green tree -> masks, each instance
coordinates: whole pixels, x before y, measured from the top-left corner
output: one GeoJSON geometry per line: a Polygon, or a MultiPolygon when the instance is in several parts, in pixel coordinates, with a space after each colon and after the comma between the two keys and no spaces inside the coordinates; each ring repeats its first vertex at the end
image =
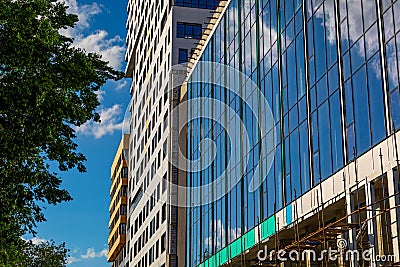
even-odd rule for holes
{"type": "Polygon", "coordinates": [[[28,232],[35,233],[36,223],[45,220],[40,203],[56,204],[71,200],[70,194],[60,187],[61,181],[58,173],[53,172],[49,164],[53,161],[61,172],[76,169],[81,172],[85,171],[85,156],[77,151],[74,128],[92,120],[99,122],[100,118],[95,109],[99,104],[96,93],[108,79],[118,80],[123,77],[123,73],[112,68],[96,54],[87,52],[72,45],[73,40],[61,34],[59,30],[74,26],[78,20],[78,16],[68,14],[65,4],[55,0],[0,0],[0,266],[12,266],[13,253],[23,247],[20,236],[28,232]]]}
{"type": "Polygon", "coordinates": [[[65,243],[58,245],[55,244],[54,241],[48,241],[42,242],[35,244],[31,241],[29,241],[24,244],[24,248],[20,256],[21,259],[17,266],[20,267],[63,267],[67,265],[68,259],[68,254],[69,250],[66,248],[65,243]]]}

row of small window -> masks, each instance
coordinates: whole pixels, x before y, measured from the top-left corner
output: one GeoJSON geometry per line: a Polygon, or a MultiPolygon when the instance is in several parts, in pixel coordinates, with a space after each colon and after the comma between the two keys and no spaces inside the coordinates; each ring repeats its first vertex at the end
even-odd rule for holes
{"type": "MultiPolygon", "coordinates": [[[[160,218],[159,211],[157,214],[150,223],[146,229],[142,233],[134,244],[133,254],[134,258],[142,249],[147,243],[148,241],[155,233],[159,228],[162,223],[166,221],[165,211],[164,207],[162,213],[161,218],[161,224],[160,222],[160,218]]],[[[133,238],[133,234],[132,227],[131,228],[131,238],[133,238]]],[[[136,229],[136,224],[135,227],[136,229]]]]}
{"type": "MultiPolygon", "coordinates": [[[[156,197],[154,193],[151,197],[151,198],[146,204],[146,205],[143,209],[142,213],[140,213],[138,217],[135,221],[135,224],[134,233],[131,233],[131,237],[133,237],[133,234],[135,235],[140,228],[142,224],[146,219],[147,218],[147,214],[145,213],[150,213],[153,209],[155,207],[156,201],[156,197]],[[149,207],[149,209],[151,210],[147,211],[149,207]]],[[[154,217],[152,221],[155,221],[157,226],[155,228],[157,231],[159,224],[159,211],[155,217],[154,217]]],[[[163,223],[166,217],[165,208],[165,207],[163,207],[162,214],[162,221],[163,223]]],[[[149,231],[151,232],[150,236],[151,235],[155,232],[149,231]]],[[[158,203],[158,198],[157,201],[158,203]]]]}
{"type": "Polygon", "coordinates": [[[211,9],[216,9],[219,3],[219,0],[175,0],[175,3],[173,3],[177,6],[194,8],[211,9]]]}
{"type": "Polygon", "coordinates": [[[162,96],[162,92],[166,92],[166,87],[162,88],[164,82],[162,82],[167,76],[166,72],[168,72],[162,68],[161,63],[156,62],[155,69],[151,78],[148,83],[143,85],[139,84],[141,87],[141,91],[137,90],[133,92],[132,101],[132,107],[131,112],[135,114],[133,114],[133,124],[135,127],[138,125],[138,130],[142,130],[143,125],[139,125],[141,121],[149,119],[150,115],[153,111],[159,113],[158,117],[162,111],[162,109],[168,98],[168,95],[164,93],[162,96]],[[159,71],[158,69],[158,65],[161,66],[159,71]],[[146,100],[149,99],[149,102],[146,100]]]}
{"type": "Polygon", "coordinates": [[[155,177],[167,156],[167,141],[165,141],[164,140],[162,152],[160,148],[158,155],[155,153],[152,154],[156,156],[150,168],[148,169],[146,174],[144,174],[148,165],[150,164],[150,154],[148,151],[145,155],[140,164],[140,166],[136,172],[136,176],[130,181],[131,187],[131,191],[134,191],[135,185],[139,185],[140,184],[140,180],[143,179],[141,183],[141,187],[145,192],[153,179],[155,177]]]}
{"type": "MultiPolygon", "coordinates": [[[[136,153],[133,158],[133,163],[134,161],[137,169],[132,173],[136,174],[133,180],[137,185],[140,179],[145,171],[150,161],[151,156],[156,154],[157,148],[163,137],[163,133],[166,129],[168,124],[168,111],[164,115],[164,120],[159,124],[157,120],[158,128],[156,128],[156,123],[157,113],[153,113],[153,119],[150,121],[149,126],[141,140],[138,144],[138,146],[134,145],[133,147],[137,147],[136,149],[136,153]],[[150,149],[146,149],[146,145],[151,141],[150,149]],[[143,156],[143,151],[146,151],[144,155],[143,156]],[[151,135],[155,132],[152,138],[151,135]],[[163,124],[163,127],[160,125],[163,124]]],[[[164,140],[162,154],[160,149],[158,149],[158,155],[153,163],[155,165],[151,166],[155,169],[159,169],[163,161],[166,157],[166,142],[164,140]]],[[[134,190],[134,184],[128,189],[130,190],[134,190]]],[[[147,124],[144,121],[143,125],[147,124]]],[[[135,142],[135,136],[134,138],[134,144],[135,142]]]]}
{"type": "MultiPolygon", "coordinates": [[[[137,158],[141,151],[145,150],[144,148],[148,141],[153,131],[157,130],[155,125],[159,123],[158,118],[161,117],[163,107],[164,107],[168,99],[167,93],[163,96],[165,97],[160,99],[156,107],[153,111],[151,117],[149,116],[151,106],[149,104],[146,109],[142,114],[144,115],[136,115],[138,116],[142,116],[141,120],[135,120],[135,125],[139,123],[138,133],[145,133],[140,135],[136,135],[133,139],[134,139],[134,148],[138,144],[139,146],[137,152],[137,158]],[[146,125],[148,126],[145,131],[146,125]],[[141,139],[139,143],[140,136],[141,139]]],[[[158,132],[155,133],[160,141],[161,137],[161,129],[159,124],[158,128],[158,132]]],[[[144,105],[139,104],[139,111],[143,110],[142,108],[144,105]]],[[[164,121],[167,118],[167,114],[164,115],[164,121]]],[[[152,102],[152,98],[150,98],[150,102],[152,102]]]]}
{"type": "MultiPolygon", "coordinates": [[[[141,227],[142,225],[146,220],[148,216],[155,206],[156,201],[155,196],[154,197],[150,197],[150,199],[143,208],[136,219],[134,225],[131,226],[131,238],[133,238],[133,235],[137,233],[141,227]]],[[[163,223],[166,219],[166,204],[164,204],[162,208],[161,215],[161,223],[163,223]]],[[[157,219],[155,219],[157,226],[156,228],[158,229],[159,221],[159,211],[155,217],[157,219]]]]}
{"type": "MultiPolygon", "coordinates": [[[[136,55],[136,61],[138,65],[135,72],[135,80],[139,89],[146,85],[146,78],[149,71],[153,74],[153,79],[156,77],[154,77],[158,72],[158,66],[160,66],[160,70],[164,75],[164,79],[167,74],[166,73],[166,66],[170,66],[170,56],[169,52],[171,40],[172,39],[170,34],[167,34],[166,38],[160,40],[159,35],[153,42],[149,41],[144,44],[143,41],[137,46],[143,48],[137,50],[136,55]],[[145,51],[150,51],[150,54],[149,54],[145,51]],[[161,66],[164,61],[164,67],[161,66]],[[158,57],[156,52],[158,51],[158,57]]],[[[164,27],[164,32],[168,32],[169,29],[164,27]]],[[[151,40],[148,38],[144,40],[151,40]]],[[[162,19],[166,18],[166,16],[162,19]]]]}
{"type": "Polygon", "coordinates": [[[202,25],[200,24],[194,24],[190,23],[178,22],[177,25],[177,38],[194,39],[200,39],[202,34],[202,25]]]}
{"type": "MultiPolygon", "coordinates": [[[[150,248],[149,250],[135,266],[136,267],[146,267],[151,265],[154,261],[158,259],[160,255],[164,253],[166,250],[166,233],[164,233],[160,239],[156,241],[155,245],[150,248]]],[[[135,258],[136,252],[133,256],[133,252],[131,247],[130,259],[130,263],[132,260],[134,256],[135,258]]],[[[165,267],[165,264],[163,264],[162,267],[165,267]]],[[[134,249],[135,250],[136,248],[136,243],[134,249]]]]}
{"type": "MultiPolygon", "coordinates": [[[[158,155],[157,155],[156,148],[160,142],[162,137],[162,133],[163,133],[165,129],[161,132],[161,128],[160,126],[160,131],[157,131],[161,134],[157,134],[153,137],[151,150],[147,150],[146,154],[143,157],[140,163],[135,163],[138,167],[136,172],[136,176],[135,183],[139,184],[140,177],[145,173],[146,169],[146,168],[151,162],[150,158],[154,155],[158,156],[153,160],[152,166],[151,170],[156,170],[160,168],[162,162],[166,157],[166,153],[167,143],[166,139],[163,144],[163,150],[162,152],[160,148],[158,151],[158,155]]],[[[143,150],[139,151],[138,149],[138,151],[135,162],[138,162],[140,158],[141,154],[140,152],[146,150],[145,145],[147,142],[142,146],[140,144],[139,149],[143,148],[143,150]]],[[[134,187],[130,188],[134,190],[134,187]]]]}

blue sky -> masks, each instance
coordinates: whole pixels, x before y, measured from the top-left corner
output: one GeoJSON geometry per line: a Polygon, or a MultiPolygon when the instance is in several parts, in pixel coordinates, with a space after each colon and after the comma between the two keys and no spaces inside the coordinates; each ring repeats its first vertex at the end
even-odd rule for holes
{"type": "MultiPolygon", "coordinates": [[[[45,214],[47,221],[38,225],[36,239],[54,240],[58,243],[65,242],[70,251],[70,267],[103,267],[110,266],[106,259],[107,254],[109,190],[110,186],[110,169],[112,161],[121,137],[124,115],[129,102],[129,88],[130,80],[126,79],[118,82],[109,82],[103,87],[99,97],[101,101],[98,111],[103,119],[101,124],[90,123],[77,130],[79,150],[87,156],[87,173],[81,174],[74,171],[59,174],[63,180],[63,187],[67,189],[75,200],[55,206],[46,207],[45,214]]],[[[126,33],[125,27],[126,17],[126,1],[110,1],[98,0],[94,1],[80,0],[67,0],[66,4],[70,7],[69,11],[79,15],[80,21],[74,29],[69,29],[62,33],[75,39],[74,45],[84,48],[89,52],[98,52],[117,69],[124,70],[125,39],[126,33]]]]}

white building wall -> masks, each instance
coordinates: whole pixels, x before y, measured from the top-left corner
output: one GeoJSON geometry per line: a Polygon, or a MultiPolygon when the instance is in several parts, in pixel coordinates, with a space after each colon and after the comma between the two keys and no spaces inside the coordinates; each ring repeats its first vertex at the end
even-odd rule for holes
{"type": "MultiPolygon", "coordinates": [[[[210,10],[170,6],[171,1],[164,0],[160,1],[151,0],[141,1],[130,0],[127,7],[128,14],[127,27],[127,47],[126,58],[127,62],[126,77],[132,78],[132,83],[130,88],[131,98],[130,109],[131,113],[130,122],[131,135],[129,164],[130,168],[128,217],[127,242],[128,255],[124,266],[138,267],[151,266],[167,266],[168,254],[171,250],[171,246],[176,240],[168,240],[168,224],[170,220],[169,215],[170,208],[164,205],[168,192],[162,181],[164,177],[170,180],[169,165],[165,149],[168,145],[170,129],[167,117],[170,107],[170,100],[166,92],[171,89],[169,79],[172,66],[178,63],[179,53],[179,48],[191,50],[199,40],[193,39],[176,38],[176,22],[198,23],[207,27],[204,23],[211,14],[210,10]],[[156,196],[154,207],[150,209],[153,198],[152,196],[156,196]],[[154,254],[154,262],[150,263],[150,254],[154,254]],[[142,196],[139,200],[135,199],[142,191],[142,196]],[[162,243],[165,243],[165,251],[162,250],[162,243]],[[165,213],[165,220],[163,220],[163,208],[165,213]]],[[[179,266],[184,266],[184,247],[177,251],[182,259],[178,259],[179,266]]]]}

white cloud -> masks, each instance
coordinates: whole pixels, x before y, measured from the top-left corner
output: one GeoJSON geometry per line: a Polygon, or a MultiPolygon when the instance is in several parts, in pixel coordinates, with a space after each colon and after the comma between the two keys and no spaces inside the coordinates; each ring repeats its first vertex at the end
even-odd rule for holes
{"type": "Polygon", "coordinates": [[[109,62],[111,66],[115,68],[119,68],[124,58],[125,47],[118,44],[123,44],[123,41],[121,37],[117,35],[112,38],[111,39],[107,38],[108,34],[105,30],[97,30],[97,31],[87,36],[80,34],[74,37],[74,45],[83,49],[89,52],[93,52],[97,53],[101,55],[103,60],[109,62]]]}
{"type": "MultiPolygon", "coordinates": [[[[76,262],[80,262],[85,260],[89,260],[91,259],[107,257],[108,253],[108,249],[104,249],[99,252],[96,252],[94,248],[88,248],[85,254],[81,254],[80,256],[69,256],[67,263],[68,265],[72,264],[76,262]]],[[[78,250],[74,250],[74,254],[77,254],[78,250]]]]}
{"type": "Polygon", "coordinates": [[[80,256],[84,259],[95,258],[96,258],[96,254],[94,249],[92,248],[88,248],[86,254],[80,256]]]}
{"type": "Polygon", "coordinates": [[[90,29],[90,23],[93,17],[94,16],[102,12],[101,6],[95,2],[91,4],[79,5],[76,0],[66,0],[65,3],[69,7],[67,12],[78,15],[79,21],[74,28],[64,29],[60,31],[64,35],[74,39],[73,45],[81,48],[89,52],[94,52],[102,55],[102,59],[109,62],[114,68],[120,68],[124,58],[125,48],[123,39],[118,35],[108,38],[108,32],[100,29],[92,31],[88,34],[84,33],[90,29]]]}
{"type": "Polygon", "coordinates": [[[98,252],[96,252],[94,248],[88,248],[86,254],[82,255],[81,256],[82,259],[91,259],[96,258],[107,257],[108,251],[107,249],[103,249],[102,251],[98,252]]]}
{"type": "Polygon", "coordinates": [[[107,257],[108,253],[108,250],[106,249],[104,249],[99,253],[100,257],[107,257]]]}
{"type": "Polygon", "coordinates": [[[78,15],[79,21],[75,27],[76,28],[73,28],[67,29],[71,32],[78,30],[86,29],[86,28],[90,27],[90,23],[89,23],[93,16],[101,13],[102,12],[101,7],[98,3],[94,2],[92,4],[78,5],[77,1],[75,0],[64,0],[65,4],[69,7],[67,12],[78,15]]]}
{"type": "Polygon", "coordinates": [[[102,102],[104,99],[104,95],[106,95],[106,92],[103,90],[99,90],[95,92],[97,96],[99,102],[102,102]]]}
{"type": "Polygon", "coordinates": [[[112,107],[100,109],[99,113],[101,120],[100,124],[92,121],[91,121],[81,126],[76,128],[76,132],[84,135],[93,136],[97,139],[99,139],[108,134],[112,134],[116,131],[122,131],[124,124],[122,117],[123,113],[122,114],[122,109],[120,105],[117,104],[112,107]]]}
{"type": "Polygon", "coordinates": [[[76,262],[80,262],[81,260],[80,258],[72,257],[74,256],[69,256],[67,262],[68,266],[69,265],[76,262]]]}
{"type": "Polygon", "coordinates": [[[116,90],[120,90],[124,88],[128,85],[128,81],[125,79],[117,83],[116,90]]]}

